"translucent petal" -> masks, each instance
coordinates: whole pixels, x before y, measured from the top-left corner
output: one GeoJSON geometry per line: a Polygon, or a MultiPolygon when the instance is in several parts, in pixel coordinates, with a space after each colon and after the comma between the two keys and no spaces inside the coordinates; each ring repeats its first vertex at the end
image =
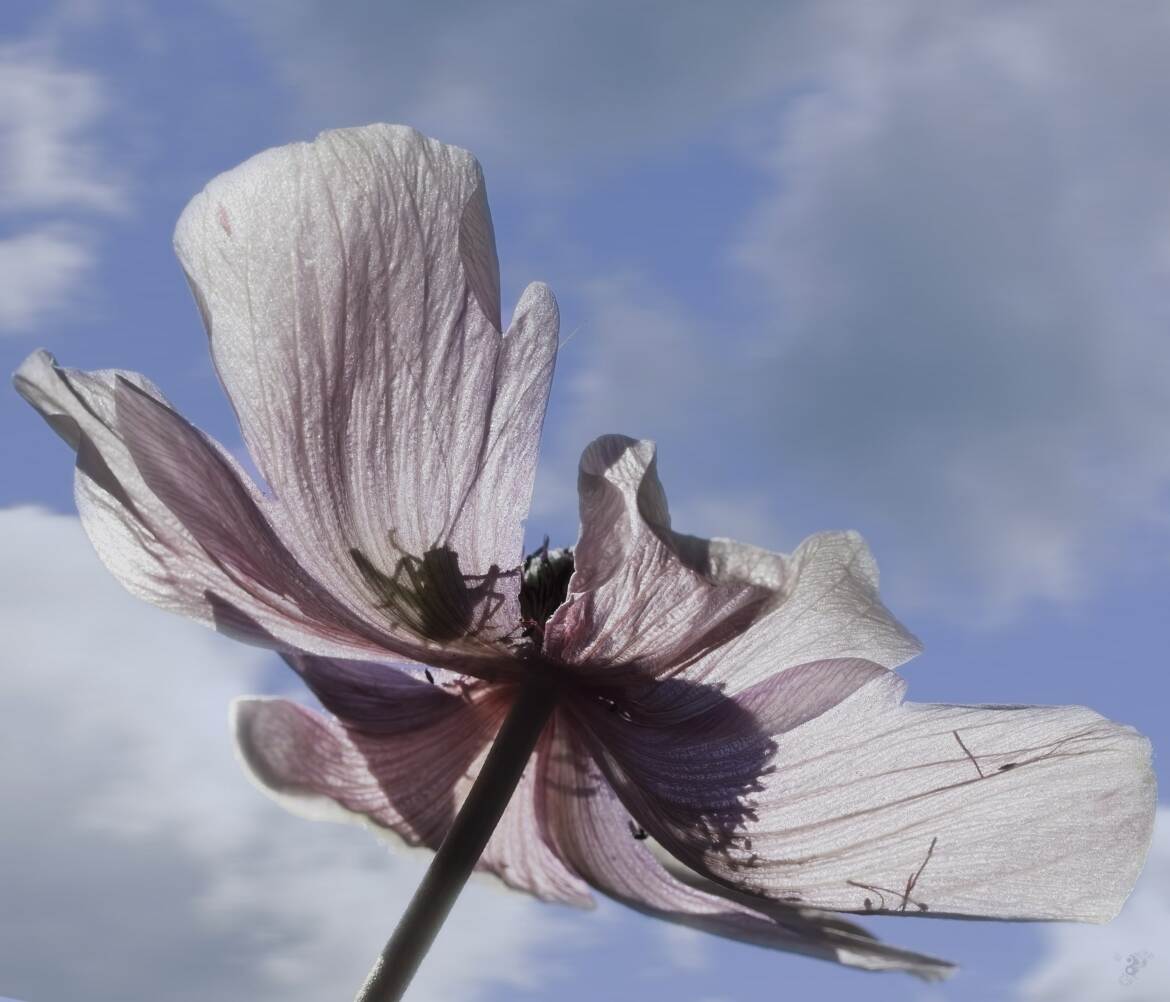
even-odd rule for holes
{"type": "MultiPolygon", "coordinates": [[[[382,833],[392,833],[413,846],[437,849],[467,794],[509,704],[500,691],[479,686],[453,691],[409,678],[385,665],[367,672],[364,683],[369,712],[363,715],[361,727],[348,726],[285,699],[248,699],[237,701],[233,713],[238,746],[248,769],[264,790],[291,810],[311,818],[363,822],[382,833]],[[378,720],[373,707],[381,704],[385,714],[378,720]]],[[[542,798],[537,797],[534,769],[527,769],[478,865],[499,877],[509,886],[547,900],[585,906],[592,902],[586,888],[555,854],[542,834],[542,798]]],[[[347,698],[352,702],[357,687],[351,685],[347,698]]]]}
{"type": "Polygon", "coordinates": [[[904,681],[877,666],[846,662],[785,673],[729,700],[740,717],[724,706],[678,727],[642,728],[593,712],[593,745],[626,805],[667,848],[704,873],[737,889],[815,908],[1005,918],[1107,920],[1117,912],[1137,877],[1152,828],[1155,794],[1148,742],[1137,733],[1081,707],[959,706],[902,703],[904,681]],[[832,686],[813,694],[831,674],[842,698],[833,706],[832,686]],[[791,707],[819,704],[821,713],[793,716],[791,707]]]}
{"type": "Polygon", "coordinates": [[[186,208],[176,228],[175,245],[203,313],[216,366],[236,410],[249,449],[285,513],[309,569],[338,593],[347,587],[384,606],[426,639],[442,642],[470,634],[492,640],[518,629],[518,569],[542,421],[556,352],[557,309],[549,289],[536,284],[524,292],[506,336],[500,333],[498,267],[481,170],[472,155],[401,127],[379,125],[325,133],[315,141],[268,150],[214,180],[186,208]]]}
{"type": "Polygon", "coordinates": [[[857,533],[826,533],[808,538],[790,557],[724,539],[707,540],[674,532],[656,467],[653,443],[608,435],[586,449],[579,470],[581,533],[567,600],[550,619],[545,632],[545,650],[594,682],[625,687],[640,712],[677,720],[711,708],[713,692],[735,693],[797,665],[842,658],[864,658],[892,668],[920,650],[917,640],[890,614],[878,597],[876,563],[857,533]],[[685,684],[669,686],[646,684],[668,678],[685,684]]]}
{"type": "Polygon", "coordinates": [[[596,765],[585,746],[561,717],[555,725],[555,736],[543,750],[542,769],[549,792],[549,833],[560,855],[597,890],[645,914],[737,940],[868,969],[902,969],[930,979],[946,976],[952,968],[946,962],[881,944],[857,927],[834,917],[750,898],[714,887],[666,856],[655,853],[652,843],[623,806],[596,765]]]}

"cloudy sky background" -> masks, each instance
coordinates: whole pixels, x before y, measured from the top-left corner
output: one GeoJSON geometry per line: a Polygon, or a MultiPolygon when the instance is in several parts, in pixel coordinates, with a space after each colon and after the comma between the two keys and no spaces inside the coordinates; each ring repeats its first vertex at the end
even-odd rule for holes
{"type": "MultiPolygon", "coordinates": [[[[1170,743],[1164,637],[1170,576],[1170,9],[1158,2],[702,4],[369,4],[336,0],[5,3],[0,14],[0,359],[6,372],[39,345],[73,366],[145,371],[188,416],[229,445],[240,442],[169,239],[181,206],[212,176],[264,148],[342,125],[398,120],[475,151],[487,174],[508,302],[530,278],[550,281],[562,302],[563,337],[530,533],[568,543],[576,535],[574,469],[581,446],[606,430],[654,438],[678,527],[786,549],[819,528],[860,528],[875,547],[889,604],[925,639],[928,652],[906,669],[915,700],[1085,703],[1152,736],[1156,754],[1170,743]]],[[[290,686],[275,661],[133,602],[101,569],[72,517],[68,455],[15,393],[0,394],[0,803],[0,994],[37,1002],[151,999],[304,1002],[344,996],[360,979],[420,876],[421,859],[389,855],[362,832],[288,817],[251,790],[232,760],[225,709],[232,696],[290,686]]],[[[466,894],[411,996],[421,1000],[664,998],[709,1002],[767,997],[1125,1002],[1170,998],[1170,831],[1163,826],[1139,890],[1115,924],[1099,928],[882,920],[876,932],[962,963],[952,983],[928,987],[679,933],[608,905],[586,916],[537,905],[482,884],[466,894]],[[1120,984],[1129,954],[1153,952],[1131,985],[1120,984]]]]}

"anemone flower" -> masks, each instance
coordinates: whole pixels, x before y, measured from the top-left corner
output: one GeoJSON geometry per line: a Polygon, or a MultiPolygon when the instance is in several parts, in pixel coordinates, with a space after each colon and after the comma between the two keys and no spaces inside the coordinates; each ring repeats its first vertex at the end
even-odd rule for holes
{"type": "Polygon", "coordinates": [[[789,556],[673,531],[651,443],[610,435],[589,444],[579,464],[580,534],[575,546],[522,556],[522,537],[557,344],[558,309],[546,286],[530,285],[503,331],[496,252],[481,171],[471,155],[404,129],[372,125],[265,152],[211,182],[182,213],[174,240],[208,330],[212,355],[263,483],[258,486],[227,451],[183,419],[140,374],[64,370],[41,351],[16,374],[17,388],[76,451],[76,498],[82,521],[102,560],[130,591],[160,606],[283,653],[329,714],[283,699],[244,699],[233,712],[240,750],[253,775],[280,801],[316,816],[352,819],[437,852],[430,871],[359,998],[397,998],[474,865],[544,900],[587,906],[592,888],[643,912],[719,934],[860,966],[942,975],[948,964],[881,944],[835,912],[1105,921],[1116,913],[1137,876],[1151,832],[1155,795],[1147,741],[1085,708],[907,704],[896,669],[919,645],[879,601],[874,561],[855,533],[814,535],[789,556]]]}

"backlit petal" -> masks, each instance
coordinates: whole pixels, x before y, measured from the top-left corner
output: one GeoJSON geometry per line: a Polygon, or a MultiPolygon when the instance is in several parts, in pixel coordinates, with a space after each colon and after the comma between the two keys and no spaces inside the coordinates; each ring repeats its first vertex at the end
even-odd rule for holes
{"type": "Polygon", "coordinates": [[[548,791],[549,832],[560,854],[597,890],[640,912],[728,938],[776,949],[793,952],[867,969],[900,969],[931,979],[946,976],[952,968],[943,961],[883,945],[857,927],[830,916],[787,908],[772,902],[751,901],[740,895],[704,887],[701,878],[676,865],[666,869],[609,785],[563,717],[557,720],[554,737],[543,751],[541,768],[548,791]]]}
{"type": "Polygon", "coordinates": [[[363,651],[490,673],[490,664],[498,661],[508,668],[507,659],[490,647],[463,643],[459,637],[446,645],[425,642],[419,632],[407,629],[394,610],[381,608],[348,591],[345,580],[332,573],[329,578],[330,589],[313,578],[283,540],[294,537],[286,522],[283,539],[270,522],[268,514],[280,514],[280,506],[260,497],[224,452],[162,402],[122,380],[115,391],[117,427],[144,482],[223,571],[263,606],[292,605],[299,618],[311,623],[319,634],[363,651]]]}
{"type": "Polygon", "coordinates": [[[288,517],[310,571],[340,592],[335,575],[346,575],[350,588],[387,607],[426,639],[445,642],[468,633],[491,639],[518,628],[518,568],[542,421],[556,349],[557,309],[549,289],[535,284],[524,293],[507,334],[500,333],[498,269],[482,174],[471,154],[426,138],[411,129],[379,125],[325,133],[315,141],[268,150],[212,181],[187,207],[176,228],[175,245],[203,313],[216,366],[235,407],[248,447],[288,517]]]}
{"type": "Polygon", "coordinates": [[[832,659],[862,658],[895,668],[920,650],[917,640],[890,614],[878,597],[876,563],[857,533],[824,533],[808,538],[790,557],[726,539],[708,540],[675,532],[671,527],[665,495],[657,477],[653,444],[609,435],[592,444],[582,457],[580,475],[581,534],[568,599],[546,625],[545,649],[550,655],[580,666],[579,671],[595,680],[627,685],[640,710],[665,719],[679,719],[712,708],[712,692],[735,693],[794,666],[832,659]],[[638,685],[647,679],[668,677],[691,685],[638,685]]]}
{"type": "Polygon", "coordinates": [[[813,662],[860,658],[894,669],[920,652],[921,644],[886,608],[879,597],[877,566],[863,538],[855,532],[823,532],[805,539],[790,556],[769,553],[771,564],[754,548],[724,540],[712,541],[712,550],[720,555],[720,573],[742,576],[757,582],[781,581],[765,612],[743,634],[717,650],[685,674],[689,681],[715,686],[732,695],[791,667],[813,662]]]}
{"type": "Polygon", "coordinates": [[[742,890],[821,909],[1104,921],[1116,914],[1138,875],[1151,830],[1156,796],[1147,740],[1081,707],[952,706],[901,702],[905,683],[892,673],[858,662],[809,672],[808,683],[836,673],[844,699],[807,720],[786,722],[784,702],[812,703],[813,697],[784,690],[803,673],[799,668],[730,701],[755,700],[745,711],[739,743],[719,750],[726,723],[694,717],[687,725],[615,736],[616,720],[602,736],[605,768],[629,807],[670,850],[701,871],[742,890]]]}
{"type": "Polygon", "coordinates": [[[884,943],[863,927],[838,914],[778,901],[763,899],[718,883],[688,868],[649,837],[646,842],[669,875],[688,886],[746,907],[811,940],[829,945],[836,953],[834,959],[843,964],[868,970],[898,970],[913,974],[927,980],[939,980],[954,974],[955,966],[947,961],[884,943]]]}
{"type": "Polygon", "coordinates": [[[656,473],[654,444],[613,435],[598,439],[586,449],[580,461],[579,481],[581,532],[574,554],[574,570],[567,599],[546,625],[544,647],[549,656],[574,665],[593,681],[642,683],[677,673],[745,630],[770,596],[769,590],[745,580],[713,577],[689,549],[679,548],[671,531],[665,497],[656,473]]]}
{"type": "MultiPolygon", "coordinates": [[[[369,698],[359,726],[348,726],[285,699],[239,699],[233,710],[238,747],[251,774],[268,793],[292,811],[312,818],[366,823],[383,834],[394,834],[411,845],[436,849],[447,832],[507,711],[507,702],[499,693],[480,687],[453,691],[409,678],[389,666],[363,666],[361,682],[351,678],[346,699],[352,706],[357,690],[364,687],[369,698]],[[380,690],[382,715],[376,711],[380,690]]],[[[536,778],[532,768],[526,771],[479,863],[479,868],[495,874],[509,886],[547,900],[587,906],[591,900],[584,885],[564,866],[543,837],[542,808],[536,796],[536,778]]]]}
{"type": "Polygon", "coordinates": [[[270,534],[240,473],[225,452],[181,420],[149,381],[136,373],[109,371],[87,373],[59,368],[50,354],[41,351],[29,357],[15,375],[16,388],[77,453],[75,495],[82,522],[101,559],[130,592],[164,608],[265,645],[351,653],[378,650],[375,645],[321,616],[319,591],[270,534]],[[163,442],[163,425],[150,425],[150,441],[139,435],[140,456],[187,478],[191,491],[176,514],[147,482],[130,448],[120,417],[137,430],[142,416],[165,418],[171,428],[182,429],[182,441],[163,442]],[[198,477],[183,465],[196,454],[202,463],[198,477]],[[223,609],[236,610],[233,623],[224,623],[223,609]],[[132,406],[118,412],[119,395],[132,406]]]}

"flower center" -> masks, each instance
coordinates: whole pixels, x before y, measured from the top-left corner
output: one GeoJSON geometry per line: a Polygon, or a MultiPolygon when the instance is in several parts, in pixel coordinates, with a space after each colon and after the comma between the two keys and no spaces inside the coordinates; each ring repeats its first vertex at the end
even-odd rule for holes
{"type": "Polygon", "coordinates": [[[547,537],[543,545],[525,559],[520,590],[520,605],[527,636],[540,635],[547,620],[565,600],[574,566],[572,549],[568,547],[549,550],[547,537]]]}

